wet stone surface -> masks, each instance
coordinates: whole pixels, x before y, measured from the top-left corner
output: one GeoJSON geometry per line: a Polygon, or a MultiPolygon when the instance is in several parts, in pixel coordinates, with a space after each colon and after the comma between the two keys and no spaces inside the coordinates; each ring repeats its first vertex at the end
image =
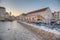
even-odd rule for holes
{"type": "Polygon", "coordinates": [[[24,26],[20,24],[15,21],[11,22],[0,22],[0,40],[42,40],[37,37],[37,36],[27,29],[23,27],[24,26]]]}

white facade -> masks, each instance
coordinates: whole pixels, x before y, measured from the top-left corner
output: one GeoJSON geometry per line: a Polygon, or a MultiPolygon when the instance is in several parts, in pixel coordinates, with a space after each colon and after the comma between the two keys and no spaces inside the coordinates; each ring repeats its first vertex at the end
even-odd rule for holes
{"type": "Polygon", "coordinates": [[[54,12],[54,14],[53,18],[56,20],[60,20],[60,11],[56,12],[54,12]]]}
{"type": "Polygon", "coordinates": [[[22,21],[26,21],[26,14],[21,14],[21,15],[17,17],[17,19],[22,21]]]}
{"type": "Polygon", "coordinates": [[[4,20],[4,16],[6,12],[5,8],[4,7],[0,7],[0,20],[4,20]]]}
{"type": "MultiPolygon", "coordinates": [[[[37,18],[35,17],[40,16],[40,18],[41,18],[43,22],[48,23],[51,21],[52,17],[52,13],[50,9],[50,8],[47,7],[47,9],[43,11],[33,12],[32,13],[27,15],[27,17],[31,18],[32,20],[32,18],[37,19],[37,18]]],[[[35,20],[35,21],[39,21],[37,20],[35,20]]],[[[29,20],[31,21],[30,18],[29,20]]],[[[34,20],[33,20],[33,21],[34,21],[34,20]]]]}
{"type": "Polygon", "coordinates": [[[51,10],[50,9],[49,7],[43,14],[44,14],[44,18],[46,19],[46,22],[51,22],[51,19],[53,19],[51,10]]]}

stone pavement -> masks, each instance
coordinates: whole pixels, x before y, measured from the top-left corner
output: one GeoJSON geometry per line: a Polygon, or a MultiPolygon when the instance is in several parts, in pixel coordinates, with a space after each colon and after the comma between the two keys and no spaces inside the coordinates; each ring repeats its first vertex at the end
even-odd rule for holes
{"type": "Polygon", "coordinates": [[[0,40],[42,40],[39,38],[33,33],[27,29],[23,27],[24,26],[20,24],[15,21],[13,22],[0,22],[0,40]],[[3,24],[3,25],[2,26],[2,24],[3,24]]]}
{"type": "Polygon", "coordinates": [[[41,39],[37,37],[37,36],[27,29],[25,28],[24,28],[21,24],[17,33],[17,40],[20,40],[18,39],[23,40],[41,40],[41,39]],[[21,35],[18,35],[19,34],[21,35]],[[18,36],[19,36],[19,37],[18,38],[18,36]]]}

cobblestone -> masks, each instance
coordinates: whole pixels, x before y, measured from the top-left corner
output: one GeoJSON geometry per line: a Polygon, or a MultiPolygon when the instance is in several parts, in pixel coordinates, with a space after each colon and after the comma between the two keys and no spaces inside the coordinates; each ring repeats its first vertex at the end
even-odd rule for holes
{"type": "Polygon", "coordinates": [[[39,38],[33,33],[27,29],[25,28],[20,24],[15,21],[13,22],[0,22],[0,40],[42,40],[39,38]],[[3,25],[2,26],[2,24],[3,24],[3,25]]]}

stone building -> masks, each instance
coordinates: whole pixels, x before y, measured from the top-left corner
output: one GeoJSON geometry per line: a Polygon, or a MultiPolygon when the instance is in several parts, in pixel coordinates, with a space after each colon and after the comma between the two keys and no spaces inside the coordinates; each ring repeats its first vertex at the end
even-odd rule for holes
{"type": "Polygon", "coordinates": [[[0,7],[0,20],[2,21],[13,18],[12,16],[11,18],[11,12],[9,15],[8,11],[7,13],[5,7],[0,7]]]}
{"type": "Polygon", "coordinates": [[[53,15],[54,19],[58,20],[59,18],[60,20],[60,12],[58,11],[59,12],[54,12],[53,15]]]}
{"type": "Polygon", "coordinates": [[[16,18],[19,20],[23,21],[27,21],[26,17],[28,16],[25,15],[28,15],[24,13],[20,15],[16,18]]]}
{"type": "Polygon", "coordinates": [[[53,14],[52,12],[53,17],[53,21],[58,22],[56,21],[60,21],[60,11],[56,12],[56,10],[53,14]]]}
{"type": "Polygon", "coordinates": [[[4,7],[0,7],[0,20],[4,20],[4,16],[6,13],[6,9],[4,7]]]}
{"type": "Polygon", "coordinates": [[[52,13],[49,7],[45,7],[47,8],[44,8],[33,11],[27,13],[26,18],[28,22],[42,22],[49,23],[51,21],[52,17],[52,13]]]}

